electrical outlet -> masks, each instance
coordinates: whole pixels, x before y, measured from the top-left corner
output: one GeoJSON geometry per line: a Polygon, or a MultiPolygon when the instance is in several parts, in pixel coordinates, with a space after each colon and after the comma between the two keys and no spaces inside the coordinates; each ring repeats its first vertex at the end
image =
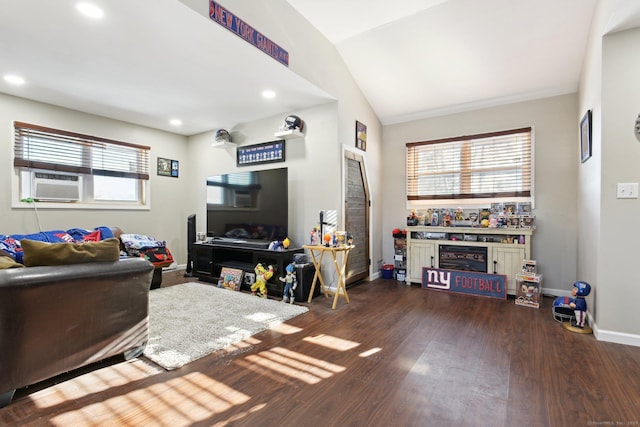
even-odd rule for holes
{"type": "Polygon", "coordinates": [[[638,183],[617,183],[617,199],[632,198],[638,198],[638,183]]]}

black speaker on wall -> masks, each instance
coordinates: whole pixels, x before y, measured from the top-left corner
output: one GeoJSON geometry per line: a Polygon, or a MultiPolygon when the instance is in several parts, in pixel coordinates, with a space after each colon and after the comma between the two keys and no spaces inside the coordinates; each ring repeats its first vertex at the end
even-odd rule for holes
{"type": "Polygon", "coordinates": [[[193,275],[192,274],[194,263],[194,244],[196,240],[196,214],[192,214],[187,217],[187,261],[185,273],[185,277],[189,277],[193,275]]]}

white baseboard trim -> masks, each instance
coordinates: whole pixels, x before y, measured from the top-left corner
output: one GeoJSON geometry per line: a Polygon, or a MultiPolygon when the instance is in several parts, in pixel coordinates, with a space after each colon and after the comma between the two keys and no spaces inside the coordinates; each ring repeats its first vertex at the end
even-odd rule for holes
{"type": "Polygon", "coordinates": [[[182,270],[186,269],[186,264],[183,264],[179,265],[175,263],[172,264],[166,267],[163,267],[163,272],[168,272],[176,270],[182,270]]]}
{"type": "Polygon", "coordinates": [[[640,335],[637,335],[613,331],[602,330],[597,327],[597,325],[593,324],[593,331],[594,335],[598,341],[601,341],[614,343],[633,346],[640,347],[640,335]]]}
{"type": "MultiPolygon", "coordinates": [[[[640,347],[640,335],[637,335],[619,332],[599,329],[590,311],[588,313],[588,320],[593,330],[594,337],[599,341],[608,342],[626,345],[636,346],[640,347]]],[[[543,295],[560,296],[571,296],[571,291],[543,288],[543,295]]]]}

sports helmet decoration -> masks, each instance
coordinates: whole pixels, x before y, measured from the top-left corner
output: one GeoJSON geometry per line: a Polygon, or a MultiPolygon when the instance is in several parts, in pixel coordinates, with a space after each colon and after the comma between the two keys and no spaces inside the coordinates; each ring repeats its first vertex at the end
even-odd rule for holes
{"type": "Polygon", "coordinates": [[[573,284],[573,287],[577,288],[577,291],[576,296],[580,297],[584,297],[589,295],[591,291],[591,287],[589,283],[581,281],[578,281],[573,284]]]}
{"type": "Polygon", "coordinates": [[[304,121],[299,117],[295,115],[289,115],[284,119],[281,130],[297,130],[301,132],[303,131],[304,127],[304,121]]]}
{"type": "Polygon", "coordinates": [[[215,133],[215,141],[219,143],[227,143],[231,142],[231,138],[230,134],[227,130],[223,129],[218,129],[215,133]]]}

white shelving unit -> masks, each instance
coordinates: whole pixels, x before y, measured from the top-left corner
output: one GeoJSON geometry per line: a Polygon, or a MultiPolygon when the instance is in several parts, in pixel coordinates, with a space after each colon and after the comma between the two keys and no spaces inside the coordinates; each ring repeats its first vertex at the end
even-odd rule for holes
{"type": "Polygon", "coordinates": [[[509,228],[441,227],[429,226],[408,226],[407,231],[407,284],[422,282],[422,267],[439,268],[439,262],[440,246],[479,246],[487,248],[487,272],[506,275],[508,280],[507,294],[515,295],[516,275],[521,272],[523,259],[532,259],[531,248],[531,240],[534,229],[509,228]]]}

